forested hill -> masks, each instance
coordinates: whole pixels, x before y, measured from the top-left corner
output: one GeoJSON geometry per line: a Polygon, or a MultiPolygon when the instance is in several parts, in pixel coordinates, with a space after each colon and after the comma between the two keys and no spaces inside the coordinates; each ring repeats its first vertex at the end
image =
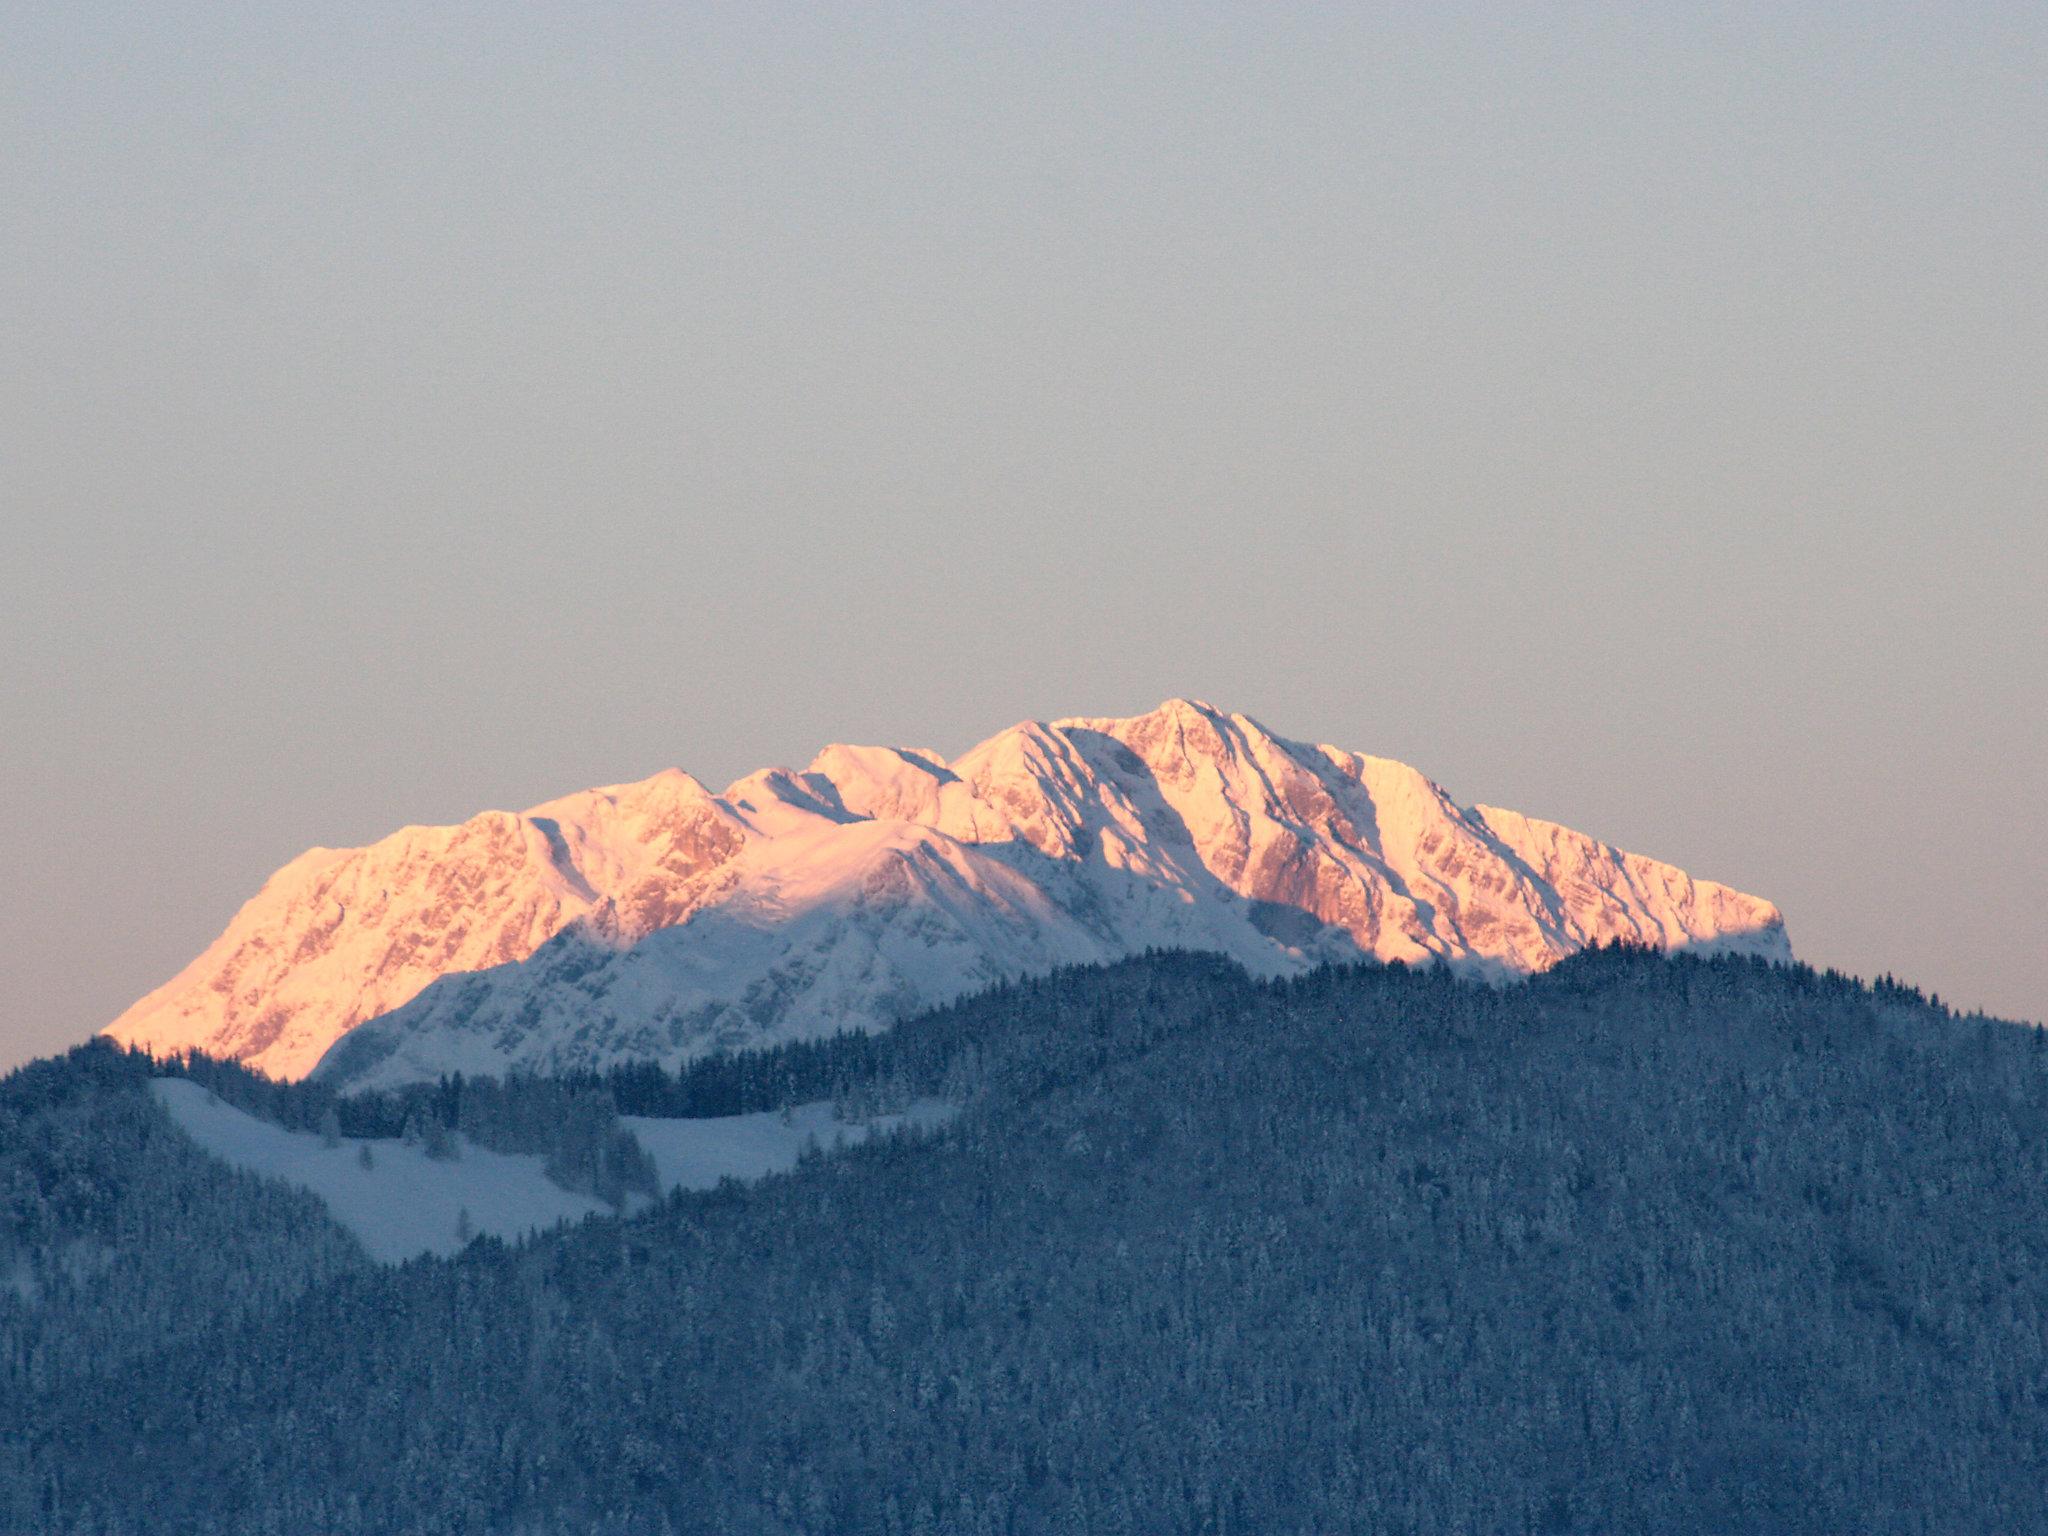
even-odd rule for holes
{"type": "MultiPolygon", "coordinates": [[[[935,1136],[876,1140],[755,1185],[686,1196],[512,1248],[480,1239],[456,1258],[381,1269],[352,1256],[305,1206],[243,1181],[185,1179],[169,1213],[108,1220],[91,1191],[120,1173],[41,1151],[105,1120],[151,1127],[139,1068],[101,1047],[0,1084],[8,1252],[108,1254],[125,1242],[170,1244],[190,1266],[153,1265],[146,1308],[109,1317],[91,1339],[32,1285],[0,1286],[0,1530],[45,1532],[1030,1532],[2015,1531],[2042,1529],[2048,1458],[2048,1057],[2038,1030],[1954,1016],[1901,987],[1866,988],[1801,968],[1601,950],[1502,990],[1401,968],[1336,970],[1260,985],[1218,960],[1164,955],[1005,989],[870,1038],[710,1066],[750,1108],[819,1091],[945,1093],[968,1107],[935,1136]],[[269,1215],[220,1255],[220,1212],[267,1200],[269,1215]]],[[[642,1075],[637,1092],[688,1100],[706,1086],[642,1075]]]]}

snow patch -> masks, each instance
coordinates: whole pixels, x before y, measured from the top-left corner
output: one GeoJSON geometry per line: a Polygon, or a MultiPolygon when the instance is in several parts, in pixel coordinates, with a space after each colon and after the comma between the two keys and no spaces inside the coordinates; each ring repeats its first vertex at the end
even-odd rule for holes
{"type": "Polygon", "coordinates": [[[458,1137],[460,1157],[442,1161],[398,1140],[342,1138],[331,1148],[316,1133],[291,1131],[236,1108],[186,1078],[153,1079],[151,1090],[179,1126],[205,1151],[240,1169],[292,1183],[315,1194],[376,1260],[395,1263],[423,1254],[448,1255],[463,1245],[457,1233],[466,1210],[474,1235],[488,1234],[509,1240],[610,1209],[595,1199],[562,1189],[546,1177],[541,1156],[495,1153],[458,1137]],[[370,1148],[372,1166],[362,1166],[362,1149],[370,1148]]]}
{"type": "Polygon", "coordinates": [[[663,1188],[708,1189],[729,1177],[748,1181],[793,1168],[808,1144],[824,1150],[854,1145],[876,1134],[885,1134],[901,1126],[928,1128],[942,1124],[958,1111],[956,1106],[938,1100],[919,1100],[902,1113],[879,1115],[864,1123],[836,1119],[829,1101],[794,1106],[787,1114],[777,1111],[711,1118],[677,1119],[622,1116],[621,1121],[653,1158],[663,1188]]]}
{"type": "MultiPolygon", "coordinates": [[[[237,1168],[292,1184],[315,1194],[378,1262],[396,1263],[425,1254],[448,1256],[462,1247],[465,1212],[469,1236],[489,1234],[509,1241],[612,1209],[592,1197],[565,1190],[547,1177],[541,1156],[492,1152],[458,1136],[459,1158],[435,1159],[399,1140],[344,1138],[330,1148],[318,1134],[288,1130],[230,1105],[197,1083],[181,1078],[153,1079],[150,1089],[178,1126],[204,1150],[237,1168]]],[[[900,1114],[879,1115],[864,1123],[837,1120],[830,1101],[795,1106],[793,1110],[701,1119],[620,1118],[653,1159],[663,1189],[709,1189],[727,1177],[750,1180],[794,1167],[806,1146],[851,1145],[902,1126],[931,1127],[951,1118],[956,1106],[922,1099],[900,1114]]]]}

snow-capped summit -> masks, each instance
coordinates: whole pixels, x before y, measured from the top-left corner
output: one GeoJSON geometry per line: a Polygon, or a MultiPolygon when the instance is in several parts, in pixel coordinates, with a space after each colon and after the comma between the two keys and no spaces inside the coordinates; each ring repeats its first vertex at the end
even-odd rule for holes
{"type": "Polygon", "coordinates": [[[1359,956],[1448,963],[1487,977],[1527,973],[1607,938],[1790,957],[1781,916],[1772,904],[1515,812],[1463,805],[1400,762],[1288,740],[1198,700],[1173,699],[1141,717],[1020,723],[948,763],[930,750],[831,745],[802,770],[761,769],[716,794],[678,770],[444,828],[408,828],[362,850],[311,850],[276,873],[202,956],[108,1027],[113,1038],[162,1052],[198,1046],[288,1078],[310,1073],[365,1087],[462,1072],[599,1066],[637,1056],[673,1062],[716,1048],[882,1025],[1001,979],[1165,946],[1219,951],[1264,974],[1359,956]]]}

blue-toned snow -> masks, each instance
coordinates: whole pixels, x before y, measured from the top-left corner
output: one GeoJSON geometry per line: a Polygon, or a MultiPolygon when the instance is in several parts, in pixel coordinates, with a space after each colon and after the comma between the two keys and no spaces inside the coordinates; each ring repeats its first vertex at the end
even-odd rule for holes
{"type": "Polygon", "coordinates": [[[621,1116],[621,1122],[651,1155],[664,1188],[709,1189],[726,1177],[750,1180],[793,1167],[806,1144],[814,1140],[822,1151],[857,1143],[873,1133],[885,1133],[905,1124],[923,1128],[943,1123],[955,1110],[939,1100],[913,1102],[906,1113],[878,1115],[863,1123],[836,1120],[829,1100],[795,1106],[786,1117],[779,1111],[727,1117],[680,1119],[621,1116]]]}
{"type": "MultiPolygon", "coordinates": [[[[235,1108],[193,1081],[165,1077],[150,1087],[177,1124],[204,1150],[239,1168],[294,1184],[315,1194],[376,1260],[395,1263],[422,1254],[451,1254],[461,1246],[465,1212],[469,1235],[489,1234],[510,1240],[564,1221],[573,1222],[610,1208],[591,1197],[563,1189],[546,1176],[541,1156],[493,1152],[458,1137],[460,1157],[442,1160],[394,1139],[342,1139],[331,1148],[315,1133],[289,1130],[235,1108]],[[361,1150],[371,1148],[372,1167],[362,1167],[361,1150]]],[[[810,1142],[827,1151],[903,1125],[934,1126],[953,1113],[943,1102],[920,1101],[903,1114],[879,1115],[864,1123],[839,1121],[830,1102],[804,1104],[789,1111],[694,1119],[621,1118],[653,1159],[663,1188],[707,1189],[727,1177],[753,1179],[792,1168],[810,1142]]]]}

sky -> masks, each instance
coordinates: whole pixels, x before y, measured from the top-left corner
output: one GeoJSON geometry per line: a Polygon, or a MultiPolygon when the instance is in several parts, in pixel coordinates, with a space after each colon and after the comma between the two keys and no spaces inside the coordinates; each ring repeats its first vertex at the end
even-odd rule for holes
{"type": "Polygon", "coordinates": [[[0,8],[0,791],[14,871],[0,886],[0,1066],[79,1041],[185,964],[293,854],[682,766],[713,785],[840,739],[960,750],[1019,719],[1133,713],[1185,694],[1253,715],[1281,734],[1404,759],[1457,795],[1550,818],[1779,902],[1800,956],[2018,1018],[2048,1016],[2048,10],[2035,4],[590,6],[122,5],[0,8]]]}

